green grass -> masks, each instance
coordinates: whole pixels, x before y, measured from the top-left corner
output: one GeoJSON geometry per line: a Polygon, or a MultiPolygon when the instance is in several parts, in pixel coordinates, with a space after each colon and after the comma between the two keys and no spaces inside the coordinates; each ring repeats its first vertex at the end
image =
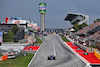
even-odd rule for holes
{"type": "Polygon", "coordinates": [[[36,43],[34,44],[42,44],[42,40],[40,38],[36,37],[35,36],[36,40],[36,43]]]}
{"type": "Polygon", "coordinates": [[[62,41],[69,42],[71,42],[67,39],[65,38],[67,37],[62,36],[59,36],[64,40],[62,41]]]}
{"type": "Polygon", "coordinates": [[[34,55],[34,54],[27,53],[27,56],[22,56],[22,55],[18,57],[17,57],[14,59],[9,59],[4,61],[0,61],[0,67],[27,67],[29,63],[34,55]]]}
{"type": "Polygon", "coordinates": [[[90,46],[90,48],[95,48],[97,47],[90,46]]]}

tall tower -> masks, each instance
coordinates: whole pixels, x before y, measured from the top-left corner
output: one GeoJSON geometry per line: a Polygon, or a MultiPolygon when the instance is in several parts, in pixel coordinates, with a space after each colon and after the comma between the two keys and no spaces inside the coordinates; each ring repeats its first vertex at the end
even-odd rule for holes
{"type": "Polygon", "coordinates": [[[45,14],[43,14],[41,13],[40,17],[41,15],[40,19],[41,17],[40,23],[41,21],[41,31],[44,31],[45,25],[45,14]]]}
{"type": "Polygon", "coordinates": [[[41,27],[40,28],[42,29],[40,29],[42,33],[44,32],[45,24],[45,20],[46,8],[46,3],[39,3],[39,7],[40,17],[41,27]]]}

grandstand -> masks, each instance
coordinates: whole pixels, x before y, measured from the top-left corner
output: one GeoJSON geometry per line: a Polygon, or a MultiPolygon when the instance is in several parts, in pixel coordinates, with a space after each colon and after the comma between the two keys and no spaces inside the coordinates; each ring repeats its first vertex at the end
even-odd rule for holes
{"type": "Polygon", "coordinates": [[[77,23],[80,25],[83,23],[85,23],[89,25],[89,16],[87,15],[82,14],[78,13],[68,13],[68,14],[65,18],[64,20],[69,21],[70,21],[71,24],[74,25],[77,23]]]}
{"type": "Polygon", "coordinates": [[[77,32],[75,33],[80,34],[86,34],[87,33],[92,34],[98,31],[99,30],[100,22],[95,22],[97,23],[93,23],[90,25],[85,27],[77,32]]]}
{"type": "MultiPolygon", "coordinates": [[[[65,31],[67,31],[66,35],[67,39],[68,39],[75,45],[70,46],[73,48],[76,47],[74,48],[79,47],[81,49],[87,51],[85,52],[89,54],[86,56],[90,56],[89,55],[91,56],[86,58],[86,57],[83,53],[83,56],[80,52],[79,54],[85,58],[92,64],[90,65],[98,65],[98,67],[100,67],[100,63],[98,63],[100,60],[100,22],[99,21],[91,24],[89,25],[89,21],[89,17],[86,15],[75,13],[69,13],[65,18],[64,20],[70,21],[70,22],[73,26],[70,28],[65,31]],[[70,31],[73,27],[75,30],[78,30],[74,32],[76,33],[74,33],[70,31]],[[82,24],[83,24],[84,23],[88,24],[88,26],[83,25],[82,24]],[[91,58],[95,59],[96,60],[91,60],[91,58]],[[82,26],[81,25],[83,26],[81,27],[78,26],[82,26]],[[81,29],[78,29],[79,28],[81,29]],[[90,61],[89,59],[90,58],[90,61]]],[[[77,51],[76,48],[75,50],[77,51]]],[[[79,49],[78,51],[80,51],[79,49]]]]}
{"type": "MultiPolygon", "coordinates": [[[[77,42],[77,36],[80,36],[80,38],[78,38],[79,39],[79,42],[85,43],[84,42],[88,41],[89,43],[92,42],[92,44],[91,45],[96,47],[96,45],[95,42],[99,42],[100,43],[100,22],[96,22],[89,25],[89,16],[88,15],[80,14],[80,13],[68,13],[68,15],[65,18],[64,20],[70,21],[70,23],[73,25],[71,28],[68,29],[68,30],[71,30],[75,24],[78,24],[79,25],[83,24],[84,23],[88,24],[88,26],[85,27],[83,28],[82,26],[82,29],[78,30],[77,32],[74,33],[70,33],[71,37],[74,38],[74,41],[76,39],[77,42]],[[94,43],[93,42],[94,42],[94,43]],[[93,44],[93,45],[92,44],[93,44]]],[[[89,44],[86,45],[89,46],[89,44]]]]}
{"type": "MultiPolygon", "coordinates": [[[[100,40],[100,30],[96,32],[89,37],[90,38],[98,40],[100,40]]],[[[99,27],[99,29],[100,29],[100,28],[99,27]]]]}

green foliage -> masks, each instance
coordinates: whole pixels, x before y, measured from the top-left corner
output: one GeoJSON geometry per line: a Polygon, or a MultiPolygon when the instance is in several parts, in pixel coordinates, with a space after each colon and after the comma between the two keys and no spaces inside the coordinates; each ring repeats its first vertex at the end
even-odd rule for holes
{"type": "Polygon", "coordinates": [[[71,42],[67,39],[65,38],[67,37],[62,36],[59,36],[64,40],[62,41],[69,42],[71,42]]]}
{"type": "Polygon", "coordinates": [[[14,40],[15,36],[15,35],[18,31],[19,29],[17,25],[14,25],[11,30],[12,31],[10,31],[6,34],[3,33],[3,41],[6,42],[10,42],[14,40]]]}
{"type": "Polygon", "coordinates": [[[11,31],[12,31],[15,36],[16,34],[17,33],[19,29],[17,25],[15,25],[13,26],[11,31]]]}
{"type": "Polygon", "coordinates": [[[85,23],[84,23],[80,25],[76,24],[72,27],[75,29],[75,32],[78,31],[83,28],[87,26],[89,26],[85,23]]]}
{"type": "Polygon", "coordinates": [[[78,31],[79,30],[79,26],[80,25],[76,24],[74,26],[75,31],[78,31]]]}
{"type": "Polygon", "coordinates": [[[96,22],[98,21],[94,21],[94,23],[96,22]]]}
{"type": "Polygon", "coordinates": [[[80,29],[85,28],[83,27],[89,26],[85,23],[82,24],[78,26],[82,27],[78,29],[80,29]]]}
{"type": "Polygon", "coordinates": [[[36,39],[36,43],[34,44],[42,44],[42,40],[37,37],[35,37],[36,39]]]}
{"type": "Polygon", "coordinates": [[[90,46],[90,48],[95,48],[97,47],[90,46]]]}
{"type": "Polygon", "coordinates": [[[7,41],[6,40],[6,36],[8,35],[4,34],[4,31],[3,33],[3,42],[7,41]]]}
{"type": "Polygon", "coordinates": [[[100,19],[98,17],[95,21],[94,19],[94,24],[96,22],[100,22],[100,19]]]}
{"type": "Polygon", "coordinates": [[[9,59],[4,61],[0,61],[0,67],[27,67],[29,63],[34,55],[34,54],[27,53],[27,56],[22,56],[22,55],[18,57],[17,57],[14,59],[9,59]]]}
{"type": "Polygon", "coordinates": [[[7,35],[3,33],[3,41],[5,42],[9,42],[13,41],[15,36],[14,35],[10,30],[7,35]]]}

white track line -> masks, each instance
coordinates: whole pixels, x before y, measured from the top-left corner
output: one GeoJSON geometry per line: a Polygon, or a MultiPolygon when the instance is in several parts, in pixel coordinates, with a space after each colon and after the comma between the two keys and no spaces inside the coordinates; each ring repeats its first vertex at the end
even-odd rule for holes
{"type": "Polygon", "coordinates": [[[54,42],[52,39],[53,43],[53,47],[54,51],[54,56],[56,56],[56,52],[54,42]]]}
{"type": "Polygon", "coordinates": [[[87,64],[87,66],[85,67],[91,67],[90,64],[90,62],[88,61],[77,53],[77,52],[73,50],[75,49],[73,49],[65,42],[64,42],[68,48],[72,50],[81,60],[87,64]]]}
{"type": "Polygon", "coordinates": [[[53,42],[53,46],[54,52],[54,56],[56,56],[56,52],[54,42],[55,41],[48,39],[53,42]]]}
{"type": "Polygon", "coordinates": [[[29,67],[32,62],[40,49],[42,46],[44,42],[43,40],[43,42],[39,48],[36,52],[32,59],[28,65],[27,67],[29,67]]]}

